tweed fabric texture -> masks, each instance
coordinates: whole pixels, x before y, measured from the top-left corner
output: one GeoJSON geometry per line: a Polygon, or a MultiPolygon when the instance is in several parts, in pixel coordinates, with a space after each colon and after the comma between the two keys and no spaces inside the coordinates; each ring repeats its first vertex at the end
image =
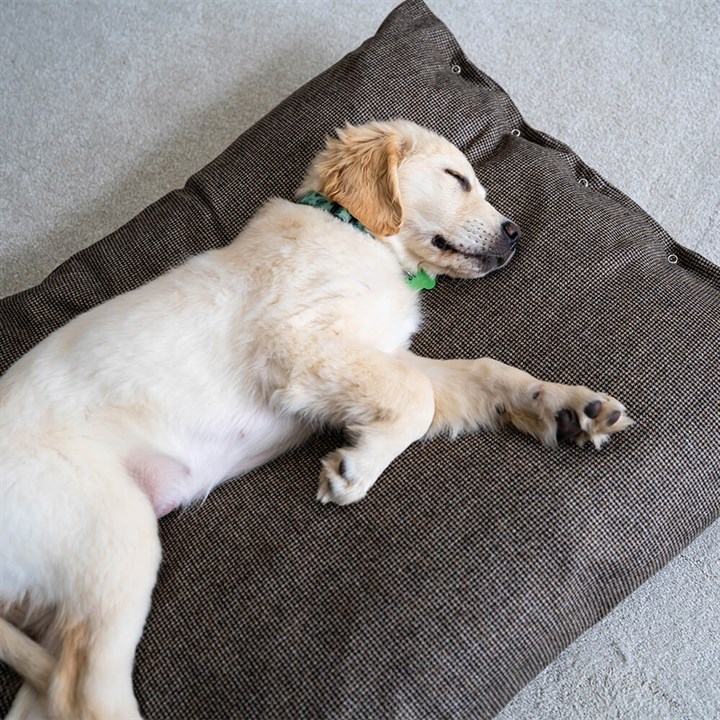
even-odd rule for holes
{"type": "MultiPolygon", "coordinates": [[[[467,59],[448,30],[419,0],[408,1],[391,14],[375,36],[282,103],[203,170],[111,235],[67,261],[41,285],[2,301],[2,369],[72,316],[116,294],[138,286],[195,253],[227,243],[270,195],[290,197],[327,132],[347,121],[405,117],[437,130],[464,150],[496,206],[524,229],[520,248],[508,269],[475,282],[441,278],[435,290],[423,295],[424,324],[413,349],[433,357],[492,356],[547,379],[586,384],[611,393],[626,403],[637,424],[598,451],[568,446],[550,450],[511,430],[417,443],[394,462],[365,500],[351,507],[320,506],[314,500],[320,458],[339,442],[330,433],[215,491],[202,506],[171,514],[160,522],[164,556],[150,616],[137,655],[135,684],[142,711],[149,720],[233,718],[367,720],[490,717],[568,644],[668,561],[718,516],[720,504],[720,269],[675,243],[651,218],[561,143],[526,125],[507,94],[467,59]]],[[[20,681],[7,670],[0,673],[0,711],[6,711],[20,681]]]]}

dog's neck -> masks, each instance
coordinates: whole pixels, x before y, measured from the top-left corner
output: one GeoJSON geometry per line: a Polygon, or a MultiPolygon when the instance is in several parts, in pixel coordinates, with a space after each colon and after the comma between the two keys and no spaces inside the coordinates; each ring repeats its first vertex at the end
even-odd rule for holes
{"type": "MultiPolygon", "coordinates": [[[[298,203],[321,209],[364,233],[374,237],[370,231],[343,206],[317,191],[310,191],[297,200],[298,203]]],[[[423,269],[418,269],[414,272],[410,271],[403,262],[397,247],[393,247],[403,269],[408,278],[407,282],[413,290],[431,289],[435,287],[436,280],[423,269]]]]}

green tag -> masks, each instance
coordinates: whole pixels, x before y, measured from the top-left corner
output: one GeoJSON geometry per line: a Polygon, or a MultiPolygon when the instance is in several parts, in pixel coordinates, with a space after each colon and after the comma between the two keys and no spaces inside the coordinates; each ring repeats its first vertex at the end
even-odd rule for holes
{"type": "Polygon", "coordinates": [[[408,283],[411,288],[415,290],[432,290],[436,285],[436,279],[428,275],[424,269],[420,269],[418,273],[408,278],[408,283]]]}

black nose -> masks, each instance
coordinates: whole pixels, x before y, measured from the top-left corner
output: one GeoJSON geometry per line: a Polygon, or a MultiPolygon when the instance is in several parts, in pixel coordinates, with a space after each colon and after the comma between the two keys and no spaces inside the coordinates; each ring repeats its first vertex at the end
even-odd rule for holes
{"type": "Polygon", "coordinates": [[[511,245],[514,247],[521,234],[520,228],[510,220],[503,222],[501,226],[503,233],[511,245]]]}

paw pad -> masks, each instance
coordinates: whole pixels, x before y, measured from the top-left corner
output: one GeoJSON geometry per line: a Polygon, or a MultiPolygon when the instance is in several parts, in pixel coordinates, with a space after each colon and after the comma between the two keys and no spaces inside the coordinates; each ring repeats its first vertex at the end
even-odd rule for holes
{"type": "Polygon", "coordinates": [[[582,431],[576,412],[569,409],[563,409],[556,414],[556,437],[558,441],[563,441],[574,440],[582,431]]]}

